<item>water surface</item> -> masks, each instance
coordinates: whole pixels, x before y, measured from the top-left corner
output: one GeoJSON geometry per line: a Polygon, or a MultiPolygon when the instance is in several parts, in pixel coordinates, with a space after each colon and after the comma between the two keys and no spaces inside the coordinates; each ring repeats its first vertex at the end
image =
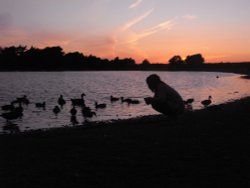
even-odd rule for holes
{"type": "MultiPolygon", "coordinates": [[[[24,116],[20,119],[10,122],[18,125],[21,130],[37,129],[66,126],[73,126],[70,120],[71,98],[80,98],[81,93],[85,93],[86,104],[96,111],[97,116],[92,118],[86,119],[89,121],[103,121],[115,119],[122,119],[155,114],[159,114],[144,103],[143,98],[149,96],[153,95],[146,85],[145,80],[147,76],[153,73],[159,74],[163,81],[174,87],[182,95],[183,99],[194,98],[193,109],[197,109],[202,108],[201,101],[207,98],[211,94],[213,103],[216,104],[222,103],[239,98],[250,95],[250,80],[241,79],[239,75],[228,73],[204,72],[167,72],[119,71],[103,71],[99,72],[0,72],[0,106],[8,104],[16,98],[26,95],[31,102],[29,106],[24,106],[24,116]],[[117,97],[131,97],[140,100],[141,103],[136,105],[129,105],[119,102],[110,103],[110,95],[117,97]],[[62,94],[67,101],[67,103],[56,117],[52,111],[53,107],[57,104],[57,99],[62,94]],[[95,110],[94,102],[107,103],[107,109],[95,110]],[[46,110],[36,108],[34,103],[46,101],[46,110]]],[[[82,115],[78,107],[77,121],[83,125],[86,120],[82,115]]],[[[0,117],[0,133],[3,129],[6,124],[6,120],[0,117]]]]}

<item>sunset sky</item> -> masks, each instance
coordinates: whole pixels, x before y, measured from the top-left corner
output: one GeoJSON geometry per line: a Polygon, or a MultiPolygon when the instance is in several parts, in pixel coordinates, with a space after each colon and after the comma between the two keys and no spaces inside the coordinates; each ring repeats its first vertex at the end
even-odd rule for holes
{"type": "Polygon", "coordinates": [[[0,0],[0,46],[4,47],[12,45],[22,45],[33,46],[41,48],[48,46],[61,46],[66,52],[79,51],[86,55],[92,54],[103,58],[107,58],[111,59],[117,56],[121,58],[131,57],[139,63],[146,58],[152,63],[157,62],[166,63],[173,55],[180,55],[184,57],[192,54],[201,53],[207,62],[229,62],[250,61],[250,0],[0,0]]]}

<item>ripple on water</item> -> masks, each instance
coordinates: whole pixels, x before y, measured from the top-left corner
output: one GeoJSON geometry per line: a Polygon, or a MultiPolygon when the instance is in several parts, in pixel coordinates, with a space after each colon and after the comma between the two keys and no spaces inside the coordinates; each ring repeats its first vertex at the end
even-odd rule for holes
{"type": "MultiPolygon", "coordinates": [[[[96,111],[97,116],[92,118],[86,118],[82,117],[80,108],[77,108],[78,112],[76,118],[80,125],[86,121],[107,121],[113,119],[124,119],[141,116],[158,114],[144,103],[143,98],[149,96],[153,95],[148,88],[145,82],[146,77],[153,73],[159,74],[163,81],[177,89],[183,97],[183,99],[194,98],[193,109],[197,109],[202,108],[201,101],[211,95],[214,104],[222,103],[249,95],[250,81],[239,78],[239,75],[228,73],[200,72],[151,72],[129,71],[126,72],[116,71],[95,72],[90,72],[0,72],[0,79],[1,88],[0,93],[0,104],[1,106],[9,103],[17,97],[27,95],[31,102],[28,106],[24,106],[24,116],[20,119],[10,122],[18,125],[21,131],[27,129],[37,129],[66,126],[68,125],[72,126],[71,117],[69,112],[72,107],[70,100],[72,98],[80,98],[81,93],[86,93],[85,102],[92,110],[96,111]],[[110,95],[117,97],[134,97],[142,103],[135,105],[128,105],[119,101],[110,103],[110,95]],[[57,99],[62,94],[66,100],[66,104],[57,117],[53,114],[52,110],[57,103],[57,99]],[[107,104],[107,108],[95,110],[94,101],[107,104]],[[46,101],[46,110],[37,109],[34,103],[46,101]]],[[[0,117],[0,132],[3,131],[3,127],[7,124],[4,118],[0,117]]]]}

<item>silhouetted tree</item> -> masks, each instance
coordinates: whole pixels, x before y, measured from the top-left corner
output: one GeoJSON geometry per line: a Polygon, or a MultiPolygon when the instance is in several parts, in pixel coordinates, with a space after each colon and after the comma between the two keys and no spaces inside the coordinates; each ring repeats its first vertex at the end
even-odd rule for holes
{"type": "Polygon", "coordinates": [[[76,52],[70,52],[72,53],[68,53],[64,55],[64,62],[71,63],[83,63],[84,61],[84,55],[82,53],[76,52]]]}
{"type": "Polygon", "coordinates": [[[21,68],[21,56],[25,53],[26,49],[26,46],[22,46],[20,45],[16,47],[15,46],[5,47],[6,48],[1,48],[0,59],[1,67],[3,67],[9,69],[19,69],[20,66],[21,68]]]}
{"type": "Polygon", "coordinates": [[[173,66],[177,66],[184,65],[185,62],[182,60],[181,56],[177,55],[175,56],[173,56],[169,61],[169,65],[173,66]]]}
{"type": "Polygon", "coordinates": [[[198,66],[204,64],[204,59],[201,54],[193,54],[195,55],[187,56],[186,60],[185,60],[187,65],[192,66],[198,66]]]}
{"type": "Polygon", "coordinates": [[[141,64],[144,66],[150,65],[150,62],[146,59],[144,59],[141,64]]]}

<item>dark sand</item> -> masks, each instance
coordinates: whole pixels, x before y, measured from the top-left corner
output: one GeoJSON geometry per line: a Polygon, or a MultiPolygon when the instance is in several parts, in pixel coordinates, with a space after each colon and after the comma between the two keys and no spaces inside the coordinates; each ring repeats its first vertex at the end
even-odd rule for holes
{"type": "Polygon", "coordinates": [[[23,133],[15,135],[0,135],[0,172],[0,188],[11,187],[42,187],[65,187],[69,188],[76,187],[110,187],[118,188],[139,187],[153,187],[157,188],[170,187],[250,187],[250,96],[234,102],[193,112],[187,112],[177,120],[169,120],[162,116],[155,116],[112,123],[105,123],[98,125],[91,125],[83,127],[59,129],[43,132],[23,133]]]}

